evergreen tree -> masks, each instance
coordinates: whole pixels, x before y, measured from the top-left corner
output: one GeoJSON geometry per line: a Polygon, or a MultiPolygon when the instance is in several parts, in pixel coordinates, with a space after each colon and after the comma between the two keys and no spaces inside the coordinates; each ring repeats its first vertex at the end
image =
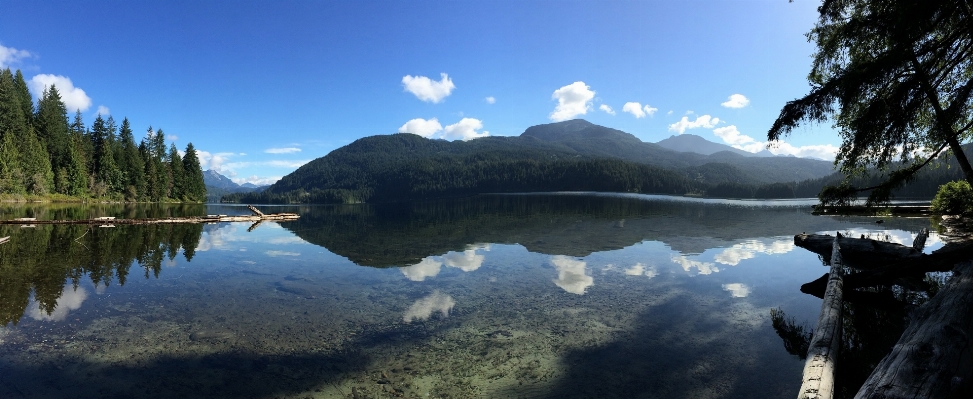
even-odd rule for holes
{"type": "Polygon", "coordinates": [[[145,165],[141,154],[138,147],[135,143],[130,124],[127,118],[124,118],[120,130],[120,139],[122,150],[124,153],[124,162],[126,174],[126,185],[125,194],[127,199],[133,201],[145,198],[146,194],[145,165]]]}
{"type": "Polygon", "coordinates": [[[72,149],[73,146],[70,137],[65,106],[54,84],[45,90],[39,103],[35,120],[38,137],[41,143],[46,146],[49,154],[51,167],[54,172],[55,191],[66,194],[76,191],[71,187],[73,174],[72,169],[77,169],[77,162],[71,158],[77,155],[72,149]]]}
{"type": "Polygon", "coordinates": [[[206,198],[206,190],[200,163],[195,149],[192,143],[189,143],[185,150],[185,155],[183,158],[183,168],[185,173],[184,178],[184,187],[185,197],[191,201],[203,202],[206,198]]]}
{"type": "Polygon", "coordinates": [[[171,177],[171,188],[169,197],[179,200],[182,200],[186,197],[185,192],[185,174],[183,160],[179,154],[177,149],[174,143],[171,143],[169,152],[167,168],[171,177]]]}
{"type": "MultiPolygon", "coordinates": [[[[143,139],[139,146],[139,150],[141,157],[144,161],[145,191],[144,197],[150,201],[159,201],[161,198],[160,194],[161,190],[159,186],[159,182],[155,159],[149,146],[146,139],[143,139]]],[[[149,130],[150,135],[152,133],[151,126],[149,130]]]]}
{"type": "Polygon", "coordinates": [[[33,123],[34,110],[33,105],[33,100],[23,76],[20,70],[17,70],[14,78],[16,89],[19,94],[22,110],[22,114],[25,120],[25,124],[31,126],[33,123]]]}
{"type": "Polygon", "coordinates": [[[960,145],[973,137],[973,79],[973,13],[969,1],[941,0],[827,0],[819,8],[820,18],[807,37],[818,46],[808,78],[813,88],[806,96],[787,103],[768,133],[768,140],[779,140],[803,122],[833,122],[844,140],[836,161],[847,176],[861,176],[872,166],[883,172],[905,165],[899,169],[889,172],[885,183],[869,188],[854,188],[848,183],[825,189],[819,196],[823,202],[843,204],[860,191],[871,191],[868,204],[888,202],[892,190],[914,179],[915,174],[945,150],[951,151],[967,181],[973,183],[973,168],[960,145]],[[925,150],[925,156],[914,156],[916,150],[925,150]]]}

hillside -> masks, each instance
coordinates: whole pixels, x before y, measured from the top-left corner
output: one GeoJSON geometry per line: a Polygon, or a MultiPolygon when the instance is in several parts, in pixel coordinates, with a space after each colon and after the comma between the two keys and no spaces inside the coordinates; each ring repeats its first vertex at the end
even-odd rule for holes
{"type": "Polygon", "coordinates": [[[227,200],[262,202],[374,202],[469,195],[490,192],[559,191],[608,191],[674,194],[700,193],[710,186],[723,183],[748,184],[782,183],[823,177],[832,172],[832,164],[822,161],[796,158],[748,157],[728,152],[720,152],[708,155],[673,151],[651,143],[645,143],[629,133],[577,120],[530,127],[519,137],[488,137],[467,141],[432,140],[409,134],[399,134],[365,137],[306,164],[268,188],[264,194],[228,196],[227,200]]]}
{"type": "Polygon", "coordinates": [[[235,193],[261,192],[270,185],[261,186],[257,186],[250,183],[246,183],[242,185],[236,183],[227,177],[213,170],[206,170],[203,174],[203,178],[207,193],[206,198],[208,202],[218,202],[224,195],[235,193]]]}
{"type": "Polygon", "coordinates": [[[700,136],[686,133],[687,134],[675,135],[654,144],[673,151],[684,152],[691,152],[706,155],[717,153],[723,151],[727,151],[744,156],[771,157],[776,156],[765,149],[757,153],[752,153],[732,147],[728,145],[711,142],[700,136]]]}

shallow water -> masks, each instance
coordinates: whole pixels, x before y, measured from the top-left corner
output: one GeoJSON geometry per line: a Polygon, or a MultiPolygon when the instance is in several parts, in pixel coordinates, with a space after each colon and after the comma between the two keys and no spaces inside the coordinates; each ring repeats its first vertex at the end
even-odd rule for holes
{"type": "MultiPolygon", "coordinates": [[[[83,226],[0,227],[0,236],[12,236],[0,249],[0,397],[347,397],[714,398],[793,397],[799,386],[803,361],[788,352],[771,323],[771,309],[780,308],[797,322],[814,324],[821,300],[799,292],[799,286],[827,272],[817,255],[793,246],[794,233],[839,231],[909,244],[929,220],[896,218],[878,226],[873,218],[810,216],[810,202],[704,201],[662,197],[564,194],[487,196],[458,200],[376,206],[265,207],[265,211],[301,212],[299,222],[90,228],[83,226]]],[[[244,207],[216,206],[140,211],[144,214],[246,214],[244,207]]],[[[122,216],[132,208],[106,207],[69,211],[90,216],[122,216]]],[[[68,212],[15,207],[2,210],[4,217],[68,212]]],[[[943,245],[934,233],[927,242],[927,252],[943,245]]]]}

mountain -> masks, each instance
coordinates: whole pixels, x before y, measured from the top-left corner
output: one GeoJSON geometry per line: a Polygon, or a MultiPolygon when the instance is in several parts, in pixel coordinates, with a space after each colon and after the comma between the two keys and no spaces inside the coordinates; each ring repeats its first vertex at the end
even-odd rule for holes
{"type": "Polygon", "coordinates": [[[755,156],[760,157],[769,157],[776,156],[765,149],[757,153],[753,153],[735,148],[728,145],[711,142],[700,136],[692,134],[682,134],[672,136],[656,143],[659,146],[670,150],[682,152],[691,152],[706,155],[713,154],[722,151],[727,151],[749,157],[755,156]]]}
{"type": "Polygon", "coordinates": [[[248,182],[241,185],[234,182],[225,176],[211,169],[203,172],[204,183],[207,189],[207,202],[218,202],[221,197],[227,194],[234,193],[240,193],[259,192],[265,190],[270,185],[258,186],[248,182]]]}
{"type": "Polygon", "coordinates": [[[706,154],[674,151],[653,143],[645,143],[628,133],[578,119],[530,127],[518,137],[486,137],[468,141],[433,140],[410,134],[399,134],[365,137],[312,161],[286,176],[266,190],[265,195],[235,196],[235,200],[279,202],[374,202],[469,195],[490,192],[560,191],[609,191],[672,194],[700,193],[717,184],[762,184],[791,182],[823,177],[833,172],[831,162],[799,158],[745,156],[731,151],[722,151],[706,154]]]}

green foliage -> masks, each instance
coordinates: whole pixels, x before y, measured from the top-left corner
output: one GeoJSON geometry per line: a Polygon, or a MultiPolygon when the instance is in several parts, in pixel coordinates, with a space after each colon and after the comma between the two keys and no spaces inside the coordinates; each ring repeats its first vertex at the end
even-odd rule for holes
{"type": "MultiPolygon", "coordinates": [[[[813,90],[804,97],[787,103],[768,134],[768,140],[779,140],[803,122],[833,122],[843,139],[836,161],[849,179],[859,177],[871,169],[885,174],[886,180],[871,189],[868,204],[885,204],[894,190],[902,186],[930,159],[914,156],[915,150],[923,150],[933,158],[944,148],[948,148],[956,158],[964,179],[973,183],[973,171],[960,144],[973,138],[973,115],[969,111],[973,105],[973,40],[973,17],[968,2],[949,0],[904,0],[892,2],[877,0],[840,0],[822,2],[819,21],[807,36],[818,46],[809,78],[813,90]]],[[[857,195],[858,190],[843,192],[848,195],[857,195]]],[[[826,196],[830,198],[838,192],[833,190],[826,196]]]]}
{"type": "Polygon", "coordinates": [[[187,163],[182,160],[174,146],[168,152],[163,132],[154,133],[150,126],[148,136],[142,142],[142,152],[136,143],[128,119],[124,119],[116,135],[117,125],[112,117],[97,116],[90,129],[85,126],[80,110],[76,111],[72,124],[68,124],[67,111],[55,86],[46,88],[34,113],[33,102],[20,70],[15,75],[8,69],[0,71],[0,195],[45,196],[49,199],[68,200],[80,200],[88,198],[135,201],[157,201],[172,200],[203,201],[205,197],[205,185],[192,186],[193,192],[186,191],[187,176],[191,176],[194,182],[203,180],[198,158],[187,164],[195,170],[186,171],[187,163]]]}
{"type": "Polygon", "coordinates": [[[932,202],[931,207],[933,213],[946,215],[973,214],[973,190],[968,182],[964,181],[954,181],[942,185],[932,202]]]}

